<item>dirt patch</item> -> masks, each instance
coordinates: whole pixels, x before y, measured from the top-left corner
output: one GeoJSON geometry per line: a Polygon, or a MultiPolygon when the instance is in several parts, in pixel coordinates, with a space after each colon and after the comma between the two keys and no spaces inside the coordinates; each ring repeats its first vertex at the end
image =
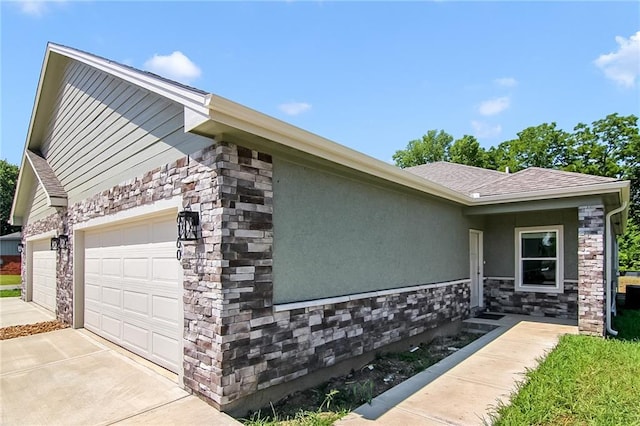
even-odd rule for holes
{"type": "Polygon", "coordinates": [[[57,320],[52,321],[42,322],[32,324],[11,326],[0,328],[0,340],[4,340],[19,337],[48,332],[63,329],[69,326],[57,320]]]}
{"type": "MultiPolygon", "coordinates": [[[[479,334],[463,332],[455,336],[447,337],[439,337],[427,344],[421,344],[405,352],[382,353],[377,356],[375,360],[357,370],[352,370],[349,374],[331,379],[316,388],[298,392],[289,395],[272,406],[263,407],[257,417],[264,419],[273,419],[284,420],[293,418],[302,411],[310,412],[352,410],[365,403],[370,402],[375,397],[443,359],[480,337],[479,334]]],[[[251,418],[253,413],[249,413],[245,418],[251,418]]]]}

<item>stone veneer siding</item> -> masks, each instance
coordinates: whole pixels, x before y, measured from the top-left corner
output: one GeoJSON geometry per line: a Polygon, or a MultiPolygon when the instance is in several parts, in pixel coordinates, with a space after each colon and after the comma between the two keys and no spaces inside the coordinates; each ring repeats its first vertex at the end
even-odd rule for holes
{"type": "MultiPolygon", "coordinates": [[[[52,231],[56,231],[58,235],[66,233],[69,237],[69,248],[65,250],[58,250],[56,256],[56,317],[61,321],[68,324],[72,324],[73,314],[72,308],[73,294],[73,257],[72,232],[68,230],[68,218],[66,209],[58,209],[55,213],[33,223],[23,227],[23,244],[30,237],[52,231]]],[[[27,272],[26,268],[27,252],[22,257],[21,272],[22,270],[21,298],[26,301],[26,282],[27,272]]]]}
{"type": "Polygon", "coordinates": [[[72,290],[73,226],[91,219],[108,215],[160,200],[181,196],[184,204],[201,213],[202,237],[199,241],[183,243],[184,359],[184,386],[223,410],[241,407],[243,399],[259,391],[291,381],[323,368],[401,340],[469,317],[469,282],[428,286],[325,305],[278,311],[273,306],[272,254],[273,250],[273,224],[272,160],[269,155],[224,142],[218,142],[208,148],[106,190],[25,227],[24,238],[53,230],[69,235],[70,249],[58,253],[58,318],[72,325],[72,290]]]}
{"type": "Polygon", "coordinates": [[[514,279],[487,278],[484,283],[484,295],[485,305],[489,311],[503,313],[528,315],[542,317],[552,317],[564,319],[578,319],[578,285],[572,282],[564,282],[564,293],[519,292],[515,292],[515,283],[514,279]]]}
{"type": "Polygon", "coordinates": [[[578,316],[578,325],[580,333],[603,336],[605,332],[605,290],[604,283],[605,279],[604,272],[605,265],[604,242],[604,227],[605,211],[602,205],[582,206],[578,209],[579,220],[578,247],[578,299],[579,303],[578,316]]]}

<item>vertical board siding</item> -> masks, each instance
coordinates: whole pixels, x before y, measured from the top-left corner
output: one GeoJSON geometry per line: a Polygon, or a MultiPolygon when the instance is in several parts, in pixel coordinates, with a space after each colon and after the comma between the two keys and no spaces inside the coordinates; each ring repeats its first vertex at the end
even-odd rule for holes
{"type": "MultiPolygon", "coordinates": [[[[184,133],[183,106],[76,61],[69,60],[41,150],[67,192],[71,204],[103,190],[211,145],[211,139],[184,133]]],[[[42,207],[46,208],[46,198],[40,187],[35,197],[31,215],[41,215],[42,207]]]]}

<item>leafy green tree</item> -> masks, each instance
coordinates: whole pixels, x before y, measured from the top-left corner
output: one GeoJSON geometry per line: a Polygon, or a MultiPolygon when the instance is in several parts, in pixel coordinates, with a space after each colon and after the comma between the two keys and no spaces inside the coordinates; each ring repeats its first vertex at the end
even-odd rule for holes
{"type": "Polygon", "coordinates": [[[478,141],[474,136],[465,135],[461,138],[456,140],[449,148],[449,161],[455,163],[484,168],[487,167],[487,153],[480,145],[478,141]]]}
{"type": "Polygon", "coordinates": [[[508,166],[510,171],[515,172],[530,167],[554,168],[565,169],[572,161],[573,153],[570,136],[567,132],[556,128],[556,122],[550,124],[546,123],[536,126],[527,128],[517,134],[518,138],[503,142],[495,148],[489,150],[489,158],[488,163],[491,168],[504,171],[508,166]]]}
{"type": "Polygon", "coordinates": [[[392,157],[395,163],[398,167],[405,168],[438,161],[447,161],[449,157],[448,151],[454,137],[442,130],[430,130],[420,139],[410,141],[405,149],[396,151],[392,157]]]}
{"type": "Polygon", "coordinates": [[[18,175],[19,167],[9,163],[5,160],[0,160],[0,235],[5,235],[16,231],[18,228],[11,226],[8,222],[9,218],[18,175]]]}
{"type": "Polygon", "coordinates": [[[626,232],[618,239],[619,247],[619,265],[621,271],[631,270],[640,271],[640,226],[636,221],[631,218],[628,219],[626,232]]]}
{"type": "Polygon", "coordinates": [[[640,152],[640,136],[637,123],[638,119],[635,115],[623,116],[616,114],[610,114],[606,118],[595,121],[589,126],[583,123],[576,125],[573,136],[576,156],[574,160],[574,166],[576,170],[585,173],[596,175],[620,178],[630,178],[638,167],[640,152]]]}

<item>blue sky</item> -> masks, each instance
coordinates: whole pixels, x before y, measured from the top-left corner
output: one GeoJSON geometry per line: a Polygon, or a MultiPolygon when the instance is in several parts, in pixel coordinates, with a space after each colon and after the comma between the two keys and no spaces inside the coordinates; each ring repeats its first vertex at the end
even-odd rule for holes
{"type": "Polygon", "coordinates": [[[552,121],[569,131],[579,122],[589,123],[615,112],[623,115],[640,114],[640,2],[314,2],[294,1],[272,2],[156,2],[2,1],[1,6],[1,158],[20,164],[46,43],[52,41],[162,74],[249,106],[387,162],[393,153],[431,129],[442,129],[458,138],[465,134],[476,135],[485,148],[515,137],[524,128],[552,121]]]}

